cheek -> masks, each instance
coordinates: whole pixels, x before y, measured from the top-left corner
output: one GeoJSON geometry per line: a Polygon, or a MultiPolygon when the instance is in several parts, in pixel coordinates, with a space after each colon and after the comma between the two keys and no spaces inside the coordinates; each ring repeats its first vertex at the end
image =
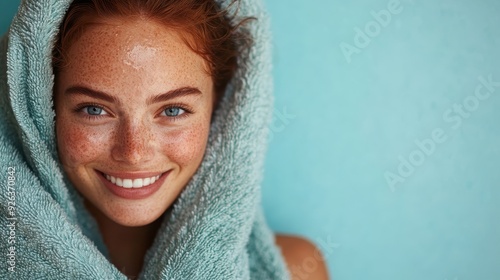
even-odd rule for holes
{"type": "Polygon", "coordinates": [[[186,128],[181,129],[174,131],[170,131],[165,139],[169,139],[163,145],[163,153],[172,161],[185,168],[187,167],[196,168],[200,164],[205,152],[209,129],[209,124],[205,123],[198,123],[186,128]]]}
{"type": "Polygon", "coordinates": [[[92,161],[96,159],[106,151],[109,141],[109,135],[105,131],[87,128],[80,125],[69,122],[62,119],[56,120],[57,139],[59,156],[62,163],[67,167],[74,168],[78,166],[92,161]]]}

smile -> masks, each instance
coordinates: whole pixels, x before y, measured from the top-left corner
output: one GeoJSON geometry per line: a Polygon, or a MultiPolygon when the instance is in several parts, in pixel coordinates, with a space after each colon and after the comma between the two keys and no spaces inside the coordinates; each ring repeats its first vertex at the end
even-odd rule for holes
{"type": "Polygon", "coordinates": [[[127,188],[141,188],[150,185],[154,183],[159,179],[162,174],[157,175],[155,176],[144,178],[129,179],[125,178],[120,178],[105,174],[103,174],[107,180],[116,185],[120,187],[127,188]]]}
{"type": "Polygon", "coordinates": [[[144,199],[152,195],[165,185],[165,181],[173,169],[171,169],[165,172],[157,171],[147,172],[143,171],[137,172],[117,172],[108,174],[101,171],[96,170],[98,176],[106,189],[118,197],[128,199],[144,199]]]}

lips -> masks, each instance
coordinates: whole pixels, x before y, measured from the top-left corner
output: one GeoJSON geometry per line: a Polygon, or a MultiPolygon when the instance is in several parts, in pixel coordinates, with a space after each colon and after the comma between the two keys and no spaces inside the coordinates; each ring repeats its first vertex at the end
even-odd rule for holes
{"type": "Polygon", "coordinates": [[[102,182],[110,192],[119,197],[127,199],[142,199],[150,196],[160,189],[169,174],[171,170],[164,172],[151,172],[129,173],[118,173],[104,172],[96,170],[98,176],[102,182]]]}
{"type": "Polygon", "coordinates": [[[139,178],[134,179],[132,178],[125,178],[115,177],[104,173],[106,179],[112,183],[120,187],[127,188],[141,188],[149,185],[154,183],[154,182],[158,180],[161,175],[151,176],[153,177],[139,178]]]}

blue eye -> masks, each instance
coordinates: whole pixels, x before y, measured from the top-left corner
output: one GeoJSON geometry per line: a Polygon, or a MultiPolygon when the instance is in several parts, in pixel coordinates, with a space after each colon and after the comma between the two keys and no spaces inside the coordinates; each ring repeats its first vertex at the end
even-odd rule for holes
{"type": "Polygon", "coordinates": [[[181,111],[185,111],[181,108],[177,107],[169,107],[171,108],[167,108],[162,112],[164,112],[166,116],[172,117],[176,117],[182,114],[181,111]]]}
{"type": "Polygon", "coordinates": [[[100,115],[102,114],[104,110],[102,108],[95,106],[88,106],[84,107],[84,110],[87,114],[92,115],[100,115]]]}

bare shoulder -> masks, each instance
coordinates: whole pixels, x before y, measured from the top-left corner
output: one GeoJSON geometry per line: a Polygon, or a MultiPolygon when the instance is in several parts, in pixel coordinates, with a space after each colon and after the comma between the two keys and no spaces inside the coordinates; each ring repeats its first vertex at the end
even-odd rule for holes
{"type": "Polygon", "coordinates": [[[329,278],[325,261],[321,252],[312,242],[305,238],[297,236],[277,234],[276,237],[276,243],[280,248],[283,256],[286,262],[292,278],[292,280],[302,280],[306,279],[313,280],[328,280],[329,278]]]}

